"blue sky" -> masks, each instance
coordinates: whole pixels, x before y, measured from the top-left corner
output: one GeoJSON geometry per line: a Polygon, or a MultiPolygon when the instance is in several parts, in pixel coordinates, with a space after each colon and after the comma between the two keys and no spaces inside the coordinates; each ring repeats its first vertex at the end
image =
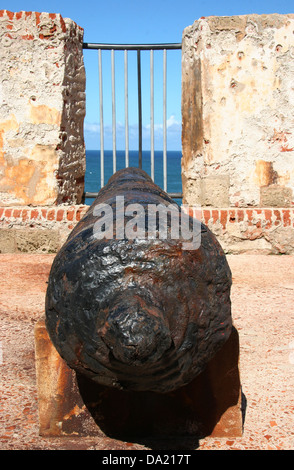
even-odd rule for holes
{"type": "MultiPolygon", "coordinates": [[[[49,11],[70,18],[84,28],[84,42],[117,43],[146,43],[181,42],[183,29],[202,16],[225,16],[249,14],[284,13],[294,13],[293,1],[287,0],[246,0],[212,0],[208,1],[198,0],[148,0],[148,2],[135,0],[102,0],[91,1],[63,0],[46,2],[30,0],[8,0],[2,3],[1,8],[13,11],[49,11]]],[[[167,55],[167,115],[168,149],[181,149],[181,51],[170,51],[167,55]]],[[[100,147],[99,128],[98,59],[96,51],[85,51],[84,56],[86,71],[86,97],[85,140],[87,149],[96,149],[100,147]]],[[[123,86],[123,52],[118,52],[115,59],[116,87],[117,149],[124,149],[124,109],[123,86]]],[[[154,57],[155,103],[155,149],[162,149],[162,57],[158,51],[154,57]]],[[[105,51],[102,56],[103,66],[105,149],[112,149],[111,125],[112,127],[111,99],[110,59],[105,51]]],[[[134,53],[129,53],[129,105],[130,149],[136,149],[137,143],[136,67],[134,53]]],[[[150,145],[149,64],[149,53],[145,52],[142,56],[143,129],[143,149],[148,149],[150,145]]]]}

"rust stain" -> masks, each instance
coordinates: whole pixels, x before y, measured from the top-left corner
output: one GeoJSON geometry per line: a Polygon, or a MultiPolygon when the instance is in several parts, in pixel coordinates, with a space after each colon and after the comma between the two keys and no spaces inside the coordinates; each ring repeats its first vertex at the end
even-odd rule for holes
{"type": "Polygon", "coordinates": [[[71,409],[68,413],[64,415],[63,419],[66,420],[70,419],[70,418],[78,416],[84,411],[85,407],[81,408],[77,405],[75,405],[73,409],[71,409]]]}
{"type": "Polygon", "coordinates": [[[43,124],[60,125],[61,121],[61,114],[57,109],[48,107],[47,105],[40,105],[36,106],[31,103],[30,104],[30,118],[32,123],[37,124],[43,124]]]}
{"type": "Polygon", "coordinates": [[[182,166],[183,170],[188,170],[194,154],[195,155],[202,153],[203,149],[203,121],[201,81],[201,64],[200,60],[195,58],[193,67],[190,66],[183,70],[182,89],[183,89],[182,96],[182,143],[183,153],[182,166]]]}
{"type": "MultiPolygon", "coordinates": [[[[4,157],[5,157],[3,148],[4,144],[4,136],[7,131],[12,130],[17,130],[19,126],[15,116],[12,114],[10,118],[4,121],[0,122],[0,166],[4,167],[8,164],[7,163],[4,157]]],[[[1,187],[3,183],[1,180],[1,187]]]]}
{"type": "Polygon", "coordinates": [[[34,167],[33,167],[28,159],[22,159],[18,161],[18,163],[12,166],[8,165],[6,169],[5,174],[7,181],[10,186],[16,186],[17,184],[18,183],[22,185],[27,185],[27,184],[31,178],[34,172],[34,167]]]}
{"type": "Polygon", "coordinates": [[[293,151],[294,149],[293,147],[289,149],[289,145],[287,136],[290,135],[291,135],[291,133],[286,131],[277,131],[275,128],[274,131],[273,136],[269,139],[269,143],[272,144],[278,143],[281,144],[280,147],[280,151],[283,152],[293,151]]]}
{"type": "Polygon", "coordinates": [[[1,186],[7,193],[12,194],[26,204],[34,202],[41,204],[56,197],[54,193],[54,189],[52,189],[48,186],[46,170],[50,170],[49,166],[44,164],[44,162],[36,162],[26,158],[22,158],[14,164],[8,164],[5,162],[4,176],[1,180],[1,186]]]}
{"type": "MultiPolygon", "coordinates": [[[[54,146],[36,145],[32,150],[30,155],[25,155],[19,159],[14,158],[10,155],[9,160],[5,153],[4,148],[5,143],[11,147],[21,146],[21,139],[11,139],[6,142],[6,133],[10,131],[18,132],[19,126],[16,117],[12,114],[8,119],[0,122],[0,165],[3,175],[0,186],[2,191],[11,194],[25,204],[35,203],[42,204],[55,201],[57,194],[56,184],[54,174],[59,159],[54,146]]],[[[43,123],[58,125],[61,119],[60,112],[54,108],[50,108],[44,105],[34,106],[31,103],[31,116],[32,122],[36,124],[43,123]]]]}
{"type": "Polygon", "coordinates": [[[18,129],[19,126],[15,116],[13,113],[10,118],[4,121],[0,122],[0,132],[5,132],[12,129],[18,129]]]}
{"type": "Polygon", "coordinates": [[[284,144],[286,145],[282,145],[280,149],[281,152],[289,152],[294,150],[294,147],[290,148],[287,146],[290,144],[284,144]]]}
{"type": "Polygon", "coordinates": [[[255,174],[255,180],[257,184],[261,187],[262,186],[268,186],[277,182],[278,176],[276,171],[274,171],[273,167],[273,163],[262,160],[258,160],[256,163],[255,174]]]}

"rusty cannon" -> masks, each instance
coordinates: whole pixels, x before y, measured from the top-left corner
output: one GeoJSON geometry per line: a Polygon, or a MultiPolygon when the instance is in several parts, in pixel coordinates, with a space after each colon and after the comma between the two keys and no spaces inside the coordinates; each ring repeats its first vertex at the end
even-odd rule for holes
{"type": "Polygon", "coordinates": [[[102,189],[84,217],[76,226],[55,258],[50,273],[46,298],[46,327],[52,342],[61,356],[71,368],[101,385],[125,391],[144,391],[168,393],[190,383],[201,372],[229,338],[232,328],[230,295],[231,283],[231,273],[224,253],[216,238],[204,224],[184,213],[163,190],[158,187],[144,171],[136,168],[127,168],[116,173],[102,189]],[[195,244],[185,237],[186,233],[193,234],[195,244]]]}

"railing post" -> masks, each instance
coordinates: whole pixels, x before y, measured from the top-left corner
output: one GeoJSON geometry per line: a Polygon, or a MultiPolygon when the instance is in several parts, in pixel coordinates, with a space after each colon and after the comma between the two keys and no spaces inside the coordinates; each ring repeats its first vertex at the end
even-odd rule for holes
{"type": "Polygon", "coordinates": [[[164,49],[163,52],[163,179],[164,191],[167,192],[167,120],[166,99],[166,49],[164,49]]]}
{"type": "Polygon", "coordinates": [[[137,67],[138,87],[138,124],[139,144],[139,150],[138,148],[139,154],[139,168],[142,168],[142,106],[141,85],[141,58],[140,49],[138,49],[137,52],[137,67]]]}
{"type": "Polygon", "coordinates": [[[114,53],[114,49],[112,49],[111,52],[111,67],[112,87],[112,123],[113,143],[113,173],[117,172],[116,171],[116,119],[115,98],[115,64],[114,53]]]}
{"type": "Polygon", "coordinates": [[[154,64],[153,49],[151,49],[150,52],[150,128],[151,150],[151,156],[150,154],[151,162],[151,177],[154,182],[155,175],[154,172],[154,117],[154,64]]]}
{"type": "Polygon", "coordinates": [[[100,175],[101,189],[104,185],[104,133],[103,112],[103,94],[102,73],[102,58],[101,49],[99,49],[98,52],[98,56],[99,78],[99,90],[100,112],[100,175]]]}
{"type": "Polygon", "coordinates": [[[125,96],[125,163],[126,167],[129,167],[129,145],[128,124],[128,53],[126,49],[124,52],[124,66],[125,96]]]}

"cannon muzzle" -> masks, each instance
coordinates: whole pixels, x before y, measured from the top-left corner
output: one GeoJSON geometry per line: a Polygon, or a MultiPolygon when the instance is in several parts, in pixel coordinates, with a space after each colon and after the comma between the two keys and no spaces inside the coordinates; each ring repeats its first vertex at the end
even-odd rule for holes
{"type": "Polygon", "coordinates": [[[76,226],[55,258],[50,273],[46,298],[46,326],[52,342],[61,356],[71,368],[103,385],[125,390],[169,392],[189,383],[204,370],[210,360],[228,339],[232,328],[230,295],[231,274],[225,255],[215,236],[199,221],[183,214],[182,209],[140,169],[128,168],[117,172],[100,192],[84,217],[76,226]],[[187,244],[186,233],[193,235],[194,244],[187,244]]]}

